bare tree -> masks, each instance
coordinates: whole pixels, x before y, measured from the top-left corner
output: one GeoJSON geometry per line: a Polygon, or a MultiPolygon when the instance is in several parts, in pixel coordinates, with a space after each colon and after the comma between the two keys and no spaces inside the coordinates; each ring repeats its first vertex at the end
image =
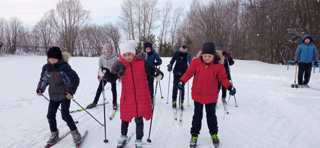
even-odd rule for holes
{"type": "Polygon", "coordinates": [[[164,43],[167,42],[167,36],[171,21],[170,23],[170,16],[172,9],[172,3],[169,1],[168,0],[161,12],[161,25],[159,39],[159,51],[161,54],[162,48],[164,43]]]}
{"type": "Polygon", "coordinates": [[[34,30],[33,30],[35,34],[39,35],[40,40],[41,42],[41,46],[46,49],[53,45],[54,41],[54,27],[51,22],[51,16],[53,16],[54,11],[49,11],[49,12],[45,14],[39,22],[35,25],[34,30]]]}
{"type": "Polygon", "coordinates": [[[127,38],[135,40],[138,36],[139,40],[147,40],[151,38],[152,33],[155,28],[155,25],[157,21],[154,17],[157,17],[158,10],[157,7],[157,0],[125,0],[122,5],[121,24],[121,25],[123,29],[127,34],[127,38]]]}
{"type": "Polygon", "coordinates": [[[75,46],[76,40],[78,36],[80,28],[85,24],[88,19],[89,15],[89,12],[82,7],[80,0],[61,0],[57,5],[57,6],[54,12],[51,16],[52,20],[52,24],[55,28],[55,30],[59,33],[59,37],[61,44],[65,49],[71,53],[73,53],[75,46]]]}
{"type": "Polygon", "coordinates": [[[13,18],[7,23],[6,28],[5,39],[6,37],[6,43],[7,49],[9,54],[15,54],[17,50],[17,46],[19,37],[19,35],[21,35],[23,28],[22,22],[18,19],[17,18],[13,18]]]}

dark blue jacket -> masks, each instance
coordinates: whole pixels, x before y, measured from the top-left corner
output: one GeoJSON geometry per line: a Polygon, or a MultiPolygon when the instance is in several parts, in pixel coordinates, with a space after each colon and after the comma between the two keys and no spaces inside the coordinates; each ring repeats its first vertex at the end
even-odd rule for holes
{"type": "Polygon", "coordinates": [[[51,100],[56,101],[61,101],[65,98],[66,92],[70,93],[74,95],[79,85],[80,81],[80,80],[76,72],[72,69],[68,63],[64,62],[58,62],[60,63],[54,65],[50,64],[45,64],[42,69],[40,80],[38,84],[38,88],[36,89],[44,91],[48,85],[49,87],[49,95],[51,100]]]}
{"type": "Polygon", "coordinates": [[[174,75],[181,76],[185,73],[188,68],[189,64],[190,66],[191,60],[191,56],[190,54],[186,52],[176,51],[170,62],[170,64],[172,67],[175,62],[174,70],[173,71],[174,75]]]}
{"type": "MultiPolygon", "coordinates": [[[[147,64],[151,67],[156,67],[161,65],[162,64],[162,60],[159,55],[158,52],[157,54],[154,50],[149,53],[147,53],[147,57],[146,58],[147,64]]],[[[155,71],[152,71],[153,74],[155,71]]]]}

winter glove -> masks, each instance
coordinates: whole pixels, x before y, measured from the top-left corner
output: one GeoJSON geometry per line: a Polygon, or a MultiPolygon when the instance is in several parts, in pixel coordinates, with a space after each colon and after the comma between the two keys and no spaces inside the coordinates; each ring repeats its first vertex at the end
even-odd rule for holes
{"type": "Polygon", "coordinates": [[[112,66],[111,73],[112,73],[118,76],[119,78],[124,74],[125,70],[125,66],[119,62],[117,62],[112,66]]]}
{"type": "Polygon", "coordinates": [[[162,71],[160,69],[156,69],[155,74],[155,76],[153,77],[157,78],[155,79],[159,81],[163,79],[164,75],[162,71]]]}
{"type": "Polygon", "coordinates": [[[172,65],[170,64],[167,65],[167,69],[170,73],[172,70],[172,65]]]}
{"type": "Polygon", "coordinates": [[[182,90],[184,87],[184,83],[180,81],[180,83],[179,81],[177,88],[178,86],[178,89],[182,90]]]}
{"type": "Polygon", "coordinates": [[[320,66],[318,65],[318,61],[315,61],[314,64],[315,68],[316,67],[320,66]]]}
{"type": "Polygon", "coordinates": [[[236,89],[235,88],[231,86],[229,89],[229,94],[230,96],[234,96],[236,93],[236,89]]]}
{"type": "Polygon", "coordinates": [[[73,99],[73,95],[71,93],[67,92],[65,92],[65,97],[69,100],[73,99]]]}
{"type": "Polygon", "coordinates": [[[44,92],[42,89],[38,88],[36,91],[37,95],[41,96],[44,92]]]}

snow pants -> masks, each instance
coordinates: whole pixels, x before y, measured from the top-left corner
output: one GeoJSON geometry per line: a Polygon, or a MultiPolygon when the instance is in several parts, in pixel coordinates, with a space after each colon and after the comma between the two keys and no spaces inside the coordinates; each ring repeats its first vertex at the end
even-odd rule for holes
{"type": "MultiPolygon", "coordinates": [[[[144,125],[143,118],[141,117],[137,117],[139,118],[135,118],[136,128],[136,139],[138,140],[142,140],[142,139],[144,135],[144,125]]],[[[121,127],[121,135],[126,136],[127,136],[129,124],[129,122],[123,121],[122,120],[121,127]]]]}
{"type": "MultiPolygon", "coordinates": [[[[180,81],[181,76],[175,75],[174,76],[173,88],[172,97],[172,101],[175,102],[177,101],[178,89],[178,84],[180,81]]],[[[184,87],[181,91],[182,95],[181,93],[182,101],[181,99],[183,105],[184,99],[184,95],[185,91],[184,87]]]]}
{"type": "Polygon", "coordinates": [[[192,122],[191,133],[194,136],[196,136],[200,134],[200,132],[202,124],[203,110],[204,105],[205,107],[207,119],[207,122],[210,134],[217,134],[218,132],[218,126],[216,112],[216,105],[215,103],[211,104],[201,104],[197,102],[194,102],[194,113],[192,122]]]}
{"type": "Polygon", "coordinates": [[[312,67],[312,63],[299,63],[298,78],[298,84],[301,85],[307,85],[309,83],[311,75],[312,67]]]}
{"type": "MultiPolygon", "coordinates": [[[[103,88],[107,83],[107,81],[105,80],[101,80],[96,92],[95,99],[94,97],[94,102],[92,103],[97,104],[101,95],[103,88]]],[[[111,89],[113,97],[113,105],[116,106],[117,104],[117,91],[116,84],[116,80],[114,81],[109,82],[111,83],[111,89]]]]}
{"type": "Polygon", "coordinates": [[[59,107],[61,104],[61,111],[62,119],[66,122],[68,126],[71,131],[76,130],[77,128],[73,119],[69,112],[70,105],[71,101],[67,99],[65,99],[59,102],[50,101],[49,104],[47,118],[49,123],[50,129],[51,132],[55,132],[58,131],[57,127],[56,118],[56,114],[59,107]]]}

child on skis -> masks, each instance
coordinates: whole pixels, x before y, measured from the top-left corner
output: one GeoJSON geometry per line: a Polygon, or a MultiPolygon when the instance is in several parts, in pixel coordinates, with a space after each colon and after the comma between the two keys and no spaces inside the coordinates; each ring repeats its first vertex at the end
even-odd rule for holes
{"type": "MultiPolygon", "coordinates": [[[[178,51],[175,52],[173,57],[172,57],[169,65],[167,65],[167,68],[169,72],[171,72],[173,67],[174,62],[175,64],[173,71],[174,77],[173,85],[172,100],[172,108],[174,108],[174,110],[177,106],[177,100],[178,88],[178,84],[182,75],[185,73],[191,61],[191,57],[189,53],[188,52],[188,48],[185,46],[181,46],[178,51]]],[[[184,94],[185,92],[184,87],[181,90],[181,107],[183,110],[184,94]]]]}
{"type": "MultiPolygon", "coordinates": [[[[231,84],[232,82],[230,70],[230,66],[234,65],[235,62],[234,61],[232,57],[229,52],[223,51],[219,51],[218,54],[220,57],[220,59],[219,64],[223,64],[229,80],[230,82],[231,84]]],[[[225,104],[227,104],[226,98],[227,96],[227,88],[223,87],[220,82],[218,87],[220,92],[220,88],[222,92],[222,102],[225,104]]]]}
{"type": "Polygon", "coordinates": [[[104,86],[109,82],[111,85],[111,89],[113,97],[113,109],[116,110],[117,110],[118,106],[117,105],[117,94],[116,83],[117,77],[116,75],[111,73],[111,70],[112,66],[117,60],[118,59],[114,44],[112,43],[114,42],[110,41],[104,45],[102,51],[102,53],[99,60],[98,79],[100,82],[96,92],[96,94],[93,102],[87,106],[88,109],[96,107],[96,106],[98,102],[104,86]]]}
{"type": "Polygon", "coordinates": [[[178,85],[181,90],[184,84],[193,76],[192,96],[194,103],[194,113],[192,122],[190,147],[193,148],[197,145],[198,136],[200,133],[202,117],[203,117],[203,108],[205,105],[207,118],[207,122],[212,141],[215,146],[219,145],[218,131],[218,127],[216,113],[215,111],[217,102],[218,94],[218,82],[220,81],[224,87],[229,89],[231,95],[233,95],[237,92],[230,82],[222,64],[214,64],[215,52],[215,47],[214,43],[204,43],[202,50],[201,56],[193,60],[190,66],[184,75],[182,76],[178,85]]]}
{"type": "Polygon", "coordinates": [[[122,121],[121,126],[121,136],[118,142],[118,147],[120,148],[126,145],[127,140],[129,136],[127,136],[129,124],[133,118],[136,124],[136,143],[135,141],[136,148],[142,148],[142,140],[144,133],[143,131],[144,127],[143,117],[147,120],[152,119],[152,107],[151,98],[148,85],[148,77],[152,76],[152,69],[145,61],[145,59],[136,56],[136,52],[137,42],[131,40],[126,43],[121,45],[120,49],[121,55],[118,62],[116,62],[111,71],[116,74],[120,77],[122,84],[122,90],[120,102],[120,117],[122,121]]]}
{"type": "MultiPolygon", "coordinates": [[[[157,66],[160,66],[162,64],[162,60],[159,55],[153,48],[153,47],[152,43],[148,42],[144,43],[144,49],[147,54],[146,55],[146,60],[147,64],[151,67],[153,67],[153,70],[150,72],[154,74],[157,73],[161,73],[159,69],[157,69],[157,66]]],[[[148,79],[148,83],[152,100],[154,101],[154,77],[149,77],[148,79]]]]}
{"type": "Polygon", "coordinates": [[[81,143],[81,136],[76,126],[74,121],[69,112],[70,105],[71,101],[70,101],[75,93],[79,84],[79,78],[77,74],[70,66],[67,62],[63,60],[63,56],[61,51],[59,47],[51,47],[47,53],[48,63],[43,66],[39,83],[36,91],[38,95],[42,95],[44,92],[47,86],[49,86],[49,95],[50,99],[47,116],[50,128],[51,134],[50,138],[47,142],[47,145],[54,145],[58,141],[59,137],[59,132],[57,128],[56,117],[56,112],[61,104],[61,112],[63,120],[66,122],[71,131],[72,136],[75,144],[81,143]]]}
{"type": "Polygon", "coordinates": [[[312,65],[318,65],[318,51],[316,46],[311,36],[307,35],[305,35],[303,39],[303,43],[300,44],[297,48],[295,58],[296,56],[295,61],[297,65],[298,63],[298,83],[299,87],[304,87],[309,88],[308,82],[309,83],[311,77],[312,65]]]}

